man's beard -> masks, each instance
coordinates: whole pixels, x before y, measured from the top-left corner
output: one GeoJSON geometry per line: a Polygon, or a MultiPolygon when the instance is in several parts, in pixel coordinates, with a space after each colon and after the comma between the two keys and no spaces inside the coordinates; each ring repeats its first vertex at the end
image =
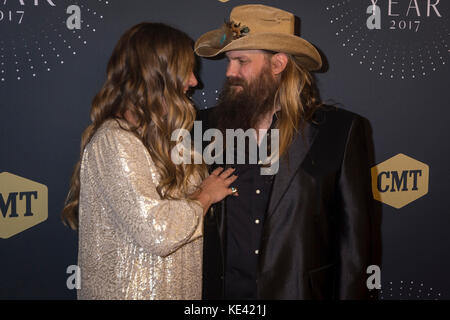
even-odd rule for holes
{"type": "Polygon", "coordinates": [[[274,111],[274,100],[276,92],[278,88],[278,82],[272,76],[269,66],[265,65],[258,76],[249,83],[242,79],[233,77],[226,80],[222,91],[219,97],[219,104],[215,109],[218,128],[222,131],[226,129],[236,129],[240,128],[244,130],[255,128],[262,119],[270,113],[274,111]],[[240,91],[236,91],[236,87],[232,86],[240,86],[240,91]]]}

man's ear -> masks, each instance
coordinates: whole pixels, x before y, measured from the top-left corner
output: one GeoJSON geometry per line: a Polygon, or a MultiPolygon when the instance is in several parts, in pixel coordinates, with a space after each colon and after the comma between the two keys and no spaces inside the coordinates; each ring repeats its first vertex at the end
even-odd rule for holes
{"type": "Polygon", "coordinates": [[[289,59],[287,55],[284,53],[275,53],[271,58],[271,60],[272,72],[274,76],[277,76],[283,72],[286,67],[287,64],[289,59]]]}

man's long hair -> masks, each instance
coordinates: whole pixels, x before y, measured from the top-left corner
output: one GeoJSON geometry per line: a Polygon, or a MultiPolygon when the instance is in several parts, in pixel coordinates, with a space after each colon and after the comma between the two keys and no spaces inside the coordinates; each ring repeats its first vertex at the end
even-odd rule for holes
{"type": "Polygon", "coordinates": [[[280,138],[279,153],[280,157],[286,152],[293,141],[295,136],[298,131],[302,131],[306,123],[313,121],[313,117],[316,110],[322,106],[318,91],[313,77],[310,72],[299,64],[293,56],[288,55],[289,60],[284,71],[282,72],[279,86],[275,96],[274,106],[280,106],[281,110],[275,114],[278,116],[274,127],[279,129],[279,140],[280,138]]]}
{"type": "Polygon", "coordinates": [[[81,159],[85,148],[99,127],[108,119],[124,119],[128,110],[136,120],[136,126],[131,125],[128,130],[137,136],[148,150],[160,175],[160,181],[157,190],[162,199],[176,199],[178,194],[186,195],[189,178],[198,173],[202,179],[206,173],[206,167],[190,164],[175,165],[170,158],[171,150],[179,142],[171,140],[171,134],[176,129],[191,130],[196,113],[191,101],[184,95],[184,88],[194,68],[195,60],[192,48],[193,42],[185,33],[161,23],[142,23],[133,27],[124,34],[115,47],[107,67],[107,78],[103,86],[93,100],[90,115],[92,123],[82,133],[80,159],[76,165],[72,176],[70,188],[62,215],[63,221],[75,230],[78,226],[78,211],[80,191],[80,173],[81,159]]]}

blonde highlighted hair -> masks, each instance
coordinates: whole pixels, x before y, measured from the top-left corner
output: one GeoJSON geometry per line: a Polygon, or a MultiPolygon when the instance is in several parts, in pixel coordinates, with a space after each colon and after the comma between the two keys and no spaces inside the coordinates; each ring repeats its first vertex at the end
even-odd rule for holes
{"type": "Polygon", "coordinates": [[[80,191],[80,174],[81,158],[85,148],[99,127],[108,119],[125,119],[125,113],[130,114],[136,123],[125,129],[135,134],[148,150],[160,174],[160,183],[156,188],[162,199],[176,199],[187,194],[188,182],[191,176],[197,174],[204,179],[207,168],[203,165],[186,164],[176,165],[171,160],[171,151],[178,142],[171,140],[172,132],[177,129],[191,130],[196,114],[194,106],[184,93],[184,89],[195,66],[195,58],[192,48],[193,42],[185,33],[166,25],[158,23],[141,23],[128,30],[120,39],[113,51],[107,67],[107,78],[103,86],[93,100],[90,115],[91,123],[82,133],[80,159],[74,168],[69,191],[62,214],[63,222],[73,229],[78,229],[78,210],[80,191]]]}
{"type": "Polygon", "coordinates": [[[275,127],[279,129],[279,155],[286,153],[297,132],[303,130],[304,126],[307,122],[312,121],[315,111],[323,105],[320,99],[318,91],[316,87],[314,79],[310,72],[297,62],[293,56],[288,55],[288,62],[285,69],[282,73],[278,89],[275,96],[274,105],[282,108],[277,114],[278,118],[275,127]]]}

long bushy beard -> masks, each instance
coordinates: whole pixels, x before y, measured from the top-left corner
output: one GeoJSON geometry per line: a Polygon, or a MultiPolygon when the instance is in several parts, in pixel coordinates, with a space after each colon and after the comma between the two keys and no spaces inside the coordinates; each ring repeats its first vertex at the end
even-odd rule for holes
{"type": "Polygon", "coordinates": [[[249,83],[242,79],[231,77],[226,80],[222,91],[219,97],[219,103],[215,110],[218,121],[218,129],[225,131],[225,129],[235,129],[242,128],[244,131],[250,128],[255,128],[264,116],[273,111],[275,94],[278,88],[278,82],[272,76],[269,66],[266,65],[261,71],[259,76],[249,83]],[[241,91],[236,91],[235,84],[242,87],[241,91]]]}

